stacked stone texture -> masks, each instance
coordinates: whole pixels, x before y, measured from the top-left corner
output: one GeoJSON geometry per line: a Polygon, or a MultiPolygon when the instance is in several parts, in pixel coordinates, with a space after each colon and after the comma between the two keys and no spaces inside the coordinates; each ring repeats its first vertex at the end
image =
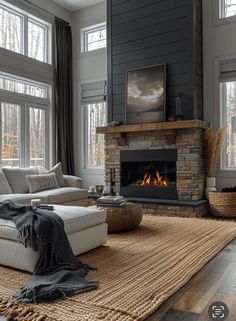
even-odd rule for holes
{"type": "MultiPolygon", "coordinates": [[[[177,160],[176,164],[177,176],[177,182],[178,200],[197,200],[204,199],[205,179],[205,165],[204,142],[203,138],[204,134],[204,130],[199,128],[193,129],[180,129],[140,132],[126,133],[125,140],[125,144],[121,145],[119,144],[121,137],[119,133],[118,134],[110,133],[105,135],[105,181],[108,186],[110,182],[110,169],[115,169],[116,192],[120,193],[120,177],[121,173],[120,166],[120,150],[155,149],[177,149],[177,160]]],[[[157,213],[171,215],[176,215],[199,216],[198,209],[191,207],[174,206],[150,204],[142,204],[144,212],[153,214],[157,213]]]]}

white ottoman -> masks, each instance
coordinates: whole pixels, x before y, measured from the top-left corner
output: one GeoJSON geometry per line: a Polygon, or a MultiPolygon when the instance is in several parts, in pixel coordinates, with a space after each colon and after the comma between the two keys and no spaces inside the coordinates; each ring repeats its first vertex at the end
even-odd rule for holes
{"type": "MultiPolygon", "coordinates": [[[[98,209],[75,206],[54,205],[54,212],[60,216],[64,220],[65,230],[73,251],[76,256],[82,253],[93,249],[106,243],[107,239],[107,224],[105,223],[106,217],[106,212],[98,209]]],[[[28,271],[33,272],[38,259],[38,252],[33,251],[31,248],[26,248],[17,242],[17,231],[15,225],[12,221],[0,219],[0,264],[28,271]]]]}

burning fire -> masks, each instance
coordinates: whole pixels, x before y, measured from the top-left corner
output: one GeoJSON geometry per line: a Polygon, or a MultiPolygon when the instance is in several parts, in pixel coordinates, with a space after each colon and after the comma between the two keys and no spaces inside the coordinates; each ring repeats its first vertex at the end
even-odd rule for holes
{"type": "Polygon", "coordinates": [[[162,177],[158,171],[156,171],[156,176],[152,176],[150,173],[146,172],[143,178],[144,179],[139,179],[136,184],[138,186],[154,186],[167,187],[168,185],[167,180],[166,180],[162,177]]]}

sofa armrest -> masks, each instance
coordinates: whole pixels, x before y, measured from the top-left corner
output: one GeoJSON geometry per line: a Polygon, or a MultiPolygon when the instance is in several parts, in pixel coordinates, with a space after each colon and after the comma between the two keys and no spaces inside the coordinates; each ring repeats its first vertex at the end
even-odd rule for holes
{"type": "Polygon", "coordinates": [[[74,176],[68,175],[63,175],[65,183],[65,184],[67,187],[71,187],[82,188],[82,178],[74,176]]]}

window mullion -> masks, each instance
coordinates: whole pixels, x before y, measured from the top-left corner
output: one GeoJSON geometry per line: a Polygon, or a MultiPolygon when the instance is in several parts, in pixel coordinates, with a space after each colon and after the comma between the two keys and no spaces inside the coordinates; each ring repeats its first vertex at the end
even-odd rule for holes
{"type": "Polygon", "coordinates": [[[219,14],[220,18],[226,17],[225,16],[225,0],[220,0],[219,2],[220,16],[219,14]]]}

